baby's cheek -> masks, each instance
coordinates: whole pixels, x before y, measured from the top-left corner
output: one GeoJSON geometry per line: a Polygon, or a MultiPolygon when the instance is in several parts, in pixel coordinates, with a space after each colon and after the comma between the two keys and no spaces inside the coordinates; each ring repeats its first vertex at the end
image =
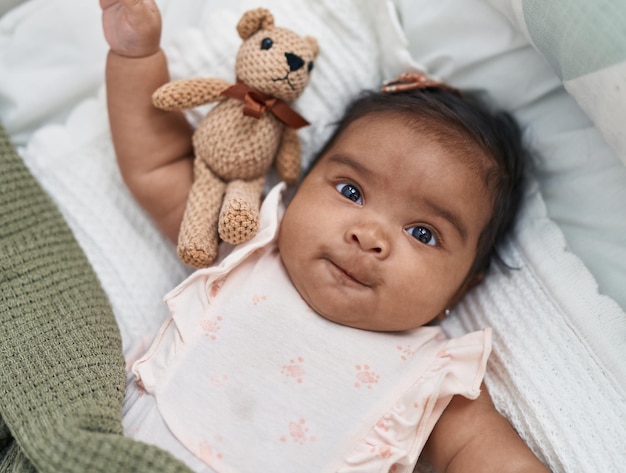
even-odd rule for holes
{"type": "Polygon", "coordinates": [[[446,309],[444,308],[447,299],[448,290],[441,281],[431,281],[409,275],[407,275],[394,289],[387,294],[386,301],[386,306],[390,312],[390,316],[394,318],[397,324],[404,324],[404,329],[411,329],[419,327],[429,322],[446,309]]]}

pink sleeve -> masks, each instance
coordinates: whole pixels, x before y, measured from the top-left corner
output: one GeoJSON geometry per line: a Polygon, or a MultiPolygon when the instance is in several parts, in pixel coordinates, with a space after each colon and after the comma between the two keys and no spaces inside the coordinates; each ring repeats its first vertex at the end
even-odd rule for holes
{"type": "Polygon", "coordinates": [[[382,417],[345,460],[344,467],[337,470],[342,473],[362,471],[367,464],[367,471],[388,471],[408,473],[412,472],[425,443],[441,415],[454,395],[461,395],[470,399],[476,399],[480,393],[480,387],[486,371],[486,365],[491,349],[491,329],[487,328],[461,337],[442,341],[440,349],[423,376],[399,398],[391,410],[382,417]]]}

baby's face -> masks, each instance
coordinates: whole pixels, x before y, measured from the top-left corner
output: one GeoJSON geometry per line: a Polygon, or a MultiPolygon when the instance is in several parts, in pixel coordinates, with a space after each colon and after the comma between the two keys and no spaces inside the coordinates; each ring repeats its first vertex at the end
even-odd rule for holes
{"type": "Polygon", "coordinates": [[[479,236],[491,216],[492,206],[481,175],[460,158],[405,124],[401,116],[388,114],[366,115],[351,124],[305,178],[285,213],[279,236],[280,254],[289,275],[299,293],[314,310],[331,321],[361,329],[387,331],[412,329],[423,325],[454,304],[465,289],[466,276],[475,258],[479,236]]]}

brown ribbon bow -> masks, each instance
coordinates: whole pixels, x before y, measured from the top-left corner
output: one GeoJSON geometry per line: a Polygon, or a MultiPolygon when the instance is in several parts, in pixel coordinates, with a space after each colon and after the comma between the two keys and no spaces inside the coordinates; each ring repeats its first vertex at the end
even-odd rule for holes
{"type": "Polygon", "coordinates": [[[220,95],[239,100],[243,102],[243,111],[244,115],[259,119],[265,111],[269,111],[279,120],[287,126],[296,129],[309,125],[307,121],[284,101],[259,91],[250,87],[239,80],[235,84],[223,91],[220,95]]]}

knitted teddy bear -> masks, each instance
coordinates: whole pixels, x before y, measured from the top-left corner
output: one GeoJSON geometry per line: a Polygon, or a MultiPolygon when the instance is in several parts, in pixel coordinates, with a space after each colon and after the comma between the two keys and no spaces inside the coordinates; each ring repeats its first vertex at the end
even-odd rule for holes
{"type": "Polygon", "coordinates": [[[236,28],[243,41],[237,53],[235,67],[237,81],[234,85],[220,78],[195,78],[172,81],[159,88],[152,97],[155,107],[166,110],[182,110],[213,102],[219,102],[199,124],[193,135],[194,159],[194,181],[188,199],[178,239],[178,254],[183,262],[196,267],[205,267],[213,263],[217,255],[219,239],[234,244],[250,240],[258,231],[260,202],[267,172],[274,162],[280,178],[289,185],[295,184],[300,174],[300,144],[296,129],[309,124],[287,104],[300,95],[307,84],[318,49],[316,39],[309,37],[302,37],[287,29],[275,27],[273,16],[267,9],[259,8],[245,12],[236,28]]]}

